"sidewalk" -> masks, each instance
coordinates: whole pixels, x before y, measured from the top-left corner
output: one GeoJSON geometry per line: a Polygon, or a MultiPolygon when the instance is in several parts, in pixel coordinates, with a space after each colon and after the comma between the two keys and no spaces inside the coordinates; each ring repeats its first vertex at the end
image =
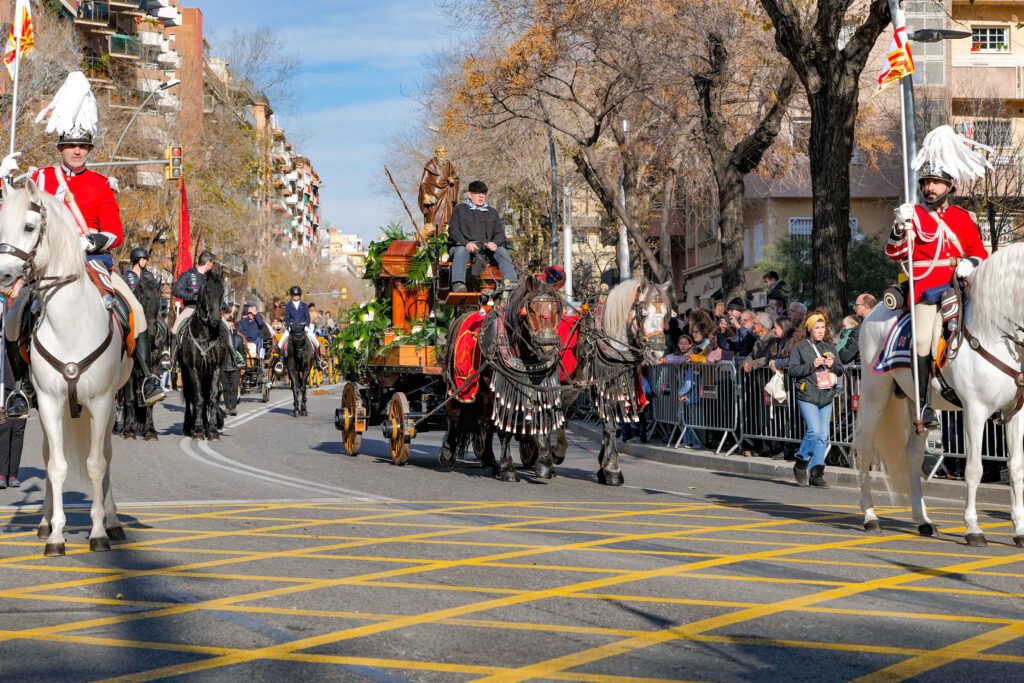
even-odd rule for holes
{"type": "MultiPolygon", "coordinates": [[[[757,457],[746,457],[740,454],[718,455],[709,450],[677,449],[662,445],[619,442],[617,444],[620,452],[637,458],[688,467],[693,467],[769,479],[793,481],[793,463],[757,457]]],[[[939,480],[923,481],[924,495],[928,498],[938,498],[962,503],[966,495],[966,484],[961,481],[939,480]]],[[[1009,505],[1011,500],[1010,487],[1005,483],[980,484],[978,491],[978,503],[1009,505]]],[[[830,486],[860,489],[859,472],[853,469],[828,466],[824,476],[830,486]]],[[[594,442],[601,442],[602,431],[598,426],[578,420],[569,420],[568,429],[574,433],[594,442]]],[[[873,471],[871,487],[873,491],[888,492],[885,479],[881,472],[873,471]]]]}

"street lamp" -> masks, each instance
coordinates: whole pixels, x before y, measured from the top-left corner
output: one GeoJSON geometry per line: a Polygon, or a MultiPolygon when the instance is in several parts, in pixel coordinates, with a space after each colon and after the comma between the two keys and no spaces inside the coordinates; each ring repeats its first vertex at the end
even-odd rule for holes
{"type": "Polygon", "coordinates": [[[111,155],[111,161],[115,158],[129,130],[139,115],[150,101],[158,92],[162,92],[168,90],[181,84],[181,80],[176,78],[172,78],[167,81],[162,83],[151,91],[149,93],[142,103],[133,114],[118,140],[111,155]]]}

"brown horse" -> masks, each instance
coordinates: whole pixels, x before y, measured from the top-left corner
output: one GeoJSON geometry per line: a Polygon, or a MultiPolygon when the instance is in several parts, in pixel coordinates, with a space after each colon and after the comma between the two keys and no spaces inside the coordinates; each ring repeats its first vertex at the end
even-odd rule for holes
{"type": "MultiPolygon", "coordinates": [[[[557,331],[563,308],[560,297],[547,285],[534,278],[525,278],[488,312],[481,326],[477,343],[482,361],[479,371],[479,387],[473,400],[465,402],[453,397],[446,406],[447,429],[439,456],[443,467],[450,469],[458,455],[463,454],[472,438],[482,439],[483,450],[479,454],[485,473],[505,481],[519,481],[509,451],[512,438],[530,438],[537,434],[546,434],[559,427],[564,420],[559,387],[559,364],[560,342],[557,331]],[[491,441],[497,432],[502,446],[500,461],[496,461],[491,441]]],[[[462,316],[453,323],[446,354],[445,375],[450,395],[457,395],[462,388],[455,381],[455,335],[475,312],[462,316]]],[[[546,457],[540,456],[534,466],[535,473],[544,479],[553,476],[553,464],[549,450],[546,457]]]]}

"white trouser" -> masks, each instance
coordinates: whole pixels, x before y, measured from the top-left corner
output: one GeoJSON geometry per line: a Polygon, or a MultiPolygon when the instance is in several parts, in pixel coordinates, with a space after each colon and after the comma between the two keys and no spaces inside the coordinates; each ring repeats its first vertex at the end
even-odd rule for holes
{"type": "Polygon", "coordinates": [[[917,303],[914,308],[915,323],[914,336],[915,353],[919,356],[926,356],[932,353],[934,343],[941,331],[942,317],[937,304],[917,303]]]}
{"type": "Polygon", "coordinates": [[[145,313],[141,305],[128,285],[118,273],[111,271],[110,276],[111,284],[113,288],[128,304],[133,314],[135,325],[135,337],[147,330],[147,322],[145,313]]]}
{"type": "MultiPolygon", "coordinates": [[[[318,340],[314,332],[312,324],[306,327],[306,335],[313,345],[314,349],[319,349],[320,345],[318,340]]],[[[285,349],[290,332],[286,327],[279,341],[278,345],[281,350],[285,349]]]]}
{"type": "Polygon", "coordinates": [[[173,335],[177,335],[181,327],[195,312],[195,306],[185,306],[178,314],[172,327],[171,332],[173,335]]]}

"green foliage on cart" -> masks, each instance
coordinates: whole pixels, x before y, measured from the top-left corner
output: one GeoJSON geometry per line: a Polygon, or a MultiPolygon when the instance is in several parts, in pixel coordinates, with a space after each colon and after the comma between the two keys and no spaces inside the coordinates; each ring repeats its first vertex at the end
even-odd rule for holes
{"type": "Polygon", "coordinates": [[[382,272],[382,257],[393,241],[397,240],[401,241],[411,239],[413,235],[405,231],[398,222],[392,222],[388,226],[381,228],[383,235],[380,239],[374,241],[369,244],[365,258],[364,279],[377,281],[381,276],[382,272]]]}
{"type": "Polygon", "coordinates": [[[384,334],[391,326],[391,303],[389,299],[378,299],[361,306],[349,308],[346,318],[346,322],[334,339],[332,345],[332,352],[335,356],[342,375],[347,379],[357,379],[365,372],[369,359],[377,356],[384,352],[384,334]]]}

